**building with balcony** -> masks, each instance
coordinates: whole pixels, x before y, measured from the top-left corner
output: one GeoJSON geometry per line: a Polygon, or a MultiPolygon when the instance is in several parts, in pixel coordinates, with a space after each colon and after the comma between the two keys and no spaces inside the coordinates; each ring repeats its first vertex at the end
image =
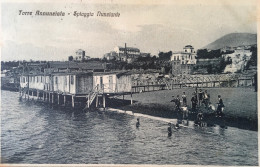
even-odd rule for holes
{"type": "Polygon", "coordinates": [[[177,52],[173,52],[170,61],[171,59],[172,67],[172,74],[176,76],[177,75],[181,75],[190,74],[192,72],[192,68],[196,63],[196,53],[194,49],[191,45],[188,45],[183,48],[183,51],[177,52]]]}

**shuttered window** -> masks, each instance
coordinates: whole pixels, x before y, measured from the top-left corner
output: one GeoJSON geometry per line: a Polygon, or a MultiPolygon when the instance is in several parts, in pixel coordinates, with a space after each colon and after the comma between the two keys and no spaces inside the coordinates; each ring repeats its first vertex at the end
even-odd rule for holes
{"type": "Polygon", "coordinates": [[[71,76],[71,85],[75,84],[74,83],[74,76],[71,76]]]}
{"type": "Polygon", "coordinates": [[[55,80],[55,84],[58,84],[58,77],[56,77],[55,80]]]}

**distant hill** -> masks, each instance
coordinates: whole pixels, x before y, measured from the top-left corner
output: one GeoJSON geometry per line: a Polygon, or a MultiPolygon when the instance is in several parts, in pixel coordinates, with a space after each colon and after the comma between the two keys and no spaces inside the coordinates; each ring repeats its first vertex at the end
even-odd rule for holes
{"type": "Polygon", "coordinates": [[[226,46],[235,47],[243,45],[250,45],[257,44],[257,36],[256,34],[246,33],[230,33],[232,34],[228,34],[220,38],[204,47],[201,49],[205,49],[216,50],[222,48],[226,46]]]}

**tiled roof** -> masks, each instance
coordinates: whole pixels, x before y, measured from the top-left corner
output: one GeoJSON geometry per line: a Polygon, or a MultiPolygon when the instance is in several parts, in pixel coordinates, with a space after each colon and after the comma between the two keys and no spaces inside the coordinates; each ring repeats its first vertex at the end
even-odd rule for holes
{"type": "Polygon", "coordinates": [[[64,69],[68,68],[75,69],[84,69],[88,70],[87,69],[91,70],[100,69],[105,69],[102,63],[100,62],[96,62],[94,61],[82,63],[80,62],[71,62],[68,61],[64,62],[51,62],[47,63],[50,65],[48,66],[49,68],[64,69]]]}
{"type": "Polygon", "coordinates": [[[93,75],[95,76],[110,75],[116,74],[118,76],[126,75],[130,75],[132,74],[128,71],[111,71],[109,72],[94,72],[93,75]]]}
{"type": "MultiPolygon", "coordinates": [[[[141,51],[137,48],[131,47],[126,47],[127,50],[131,50],[134,51],[139,52],[141,51]]],[[[125,49],[125,47],[118,46],[120,50],[125,49]]]]}
{"type": "Polygon", "coordinates": [[[187,45],[183,48],[194,48],[190,45],[187,45]]]}

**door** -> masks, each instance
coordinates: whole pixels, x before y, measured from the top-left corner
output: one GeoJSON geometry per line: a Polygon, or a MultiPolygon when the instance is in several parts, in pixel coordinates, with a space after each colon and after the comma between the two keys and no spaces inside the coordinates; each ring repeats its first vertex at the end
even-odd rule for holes
{"type": "Polygon", "coordinates": [[[109,76],[109,92],[113,92],[113,77],[111,76],[109,76]]]}

